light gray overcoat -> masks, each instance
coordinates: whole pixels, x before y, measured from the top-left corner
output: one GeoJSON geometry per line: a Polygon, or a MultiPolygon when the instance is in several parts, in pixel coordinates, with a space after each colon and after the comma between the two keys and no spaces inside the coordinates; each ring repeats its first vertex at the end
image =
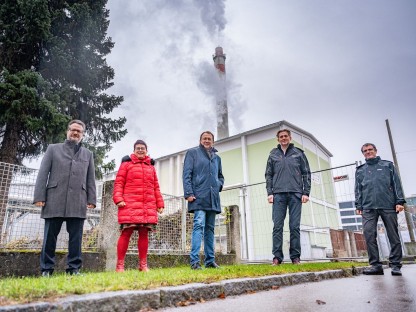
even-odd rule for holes
{"type": "Polygon", "coordinates": [[[86,218],[87,204],[92,204],[96,205],[96,196],[95,173],[93,154],[87,149],[81,146],[75,154],[75,143],[67,140],[63,143],[49,145],[42,161],[37,178],[34,193],[34,203],[39,202],[44,202],[46,203],[41,212],[41,217],[46,218],[63,217],[86,218]]]}

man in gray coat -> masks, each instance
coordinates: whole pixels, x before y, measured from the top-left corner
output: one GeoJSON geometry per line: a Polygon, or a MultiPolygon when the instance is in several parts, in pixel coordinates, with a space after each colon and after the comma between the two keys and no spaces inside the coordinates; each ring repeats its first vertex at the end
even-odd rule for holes
{"type": "Polygon", "coordinates": [[[66,221],[66,228],[69,235],[67,266],[66,273],[71,274],[78,274],[82,264],[81,247],[84,221],[86,217],[87,208],[95,208],[96,202],[95,167],[92,153],[80,145],[85,131],[85,124],[79,120],[72,120],[68,125],[67,138],[64,143],[54,144],[49,145],[41,164],[36,182],[34,194],[34,204],[41,208],[41,218],[45,219],[44,237],[40,260],[42,276],[49,276],[53,274],[55,263],[55,253],[57,238],[63,222],[66,221]]]}

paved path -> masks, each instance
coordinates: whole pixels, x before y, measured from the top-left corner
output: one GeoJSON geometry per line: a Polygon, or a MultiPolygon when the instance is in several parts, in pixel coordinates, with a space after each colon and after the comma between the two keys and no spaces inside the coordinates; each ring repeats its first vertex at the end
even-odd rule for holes
{"type": "Polygon", "coordinates": [[[318,282],[279,287],[275,290],[265,291],[239,296],[235,296],[194,304],[190,306],[164,309],[159,311],[169,311],[188,312],[195,311],[202,312],[225,311],[254,312],[258,311],[267,312],[272,311],[303,312],[314,311],[325,312],[329,311],[348,312],[368,311],[381,312],[389,312],[394,311],[399,312],[416,311],[416,264],[406,265],[402,268],[403,276],[391,276],[391,269],[384,269],[385,276],[371,276],[361,275],[350,278],[335,279],[318,282]]]}

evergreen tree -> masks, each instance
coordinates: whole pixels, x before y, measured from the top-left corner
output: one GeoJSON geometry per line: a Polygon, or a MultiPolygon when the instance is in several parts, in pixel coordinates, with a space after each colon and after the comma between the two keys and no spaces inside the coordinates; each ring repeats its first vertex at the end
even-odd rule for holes
{"type": "MultiPolygon", "coordinates": [[[[114,71],[106,62],[105,56],[109,54],[115,44],[106,35],[109,23],[109,12],[105,7],[107,0],[84,0],[78,1],[48,0],[3,0],[0,8],[0,161],[18,164],[25,158],[36,157],[51,143],[62,142],[68,121],[72,119],[81,119],[87,126],[85,141],[94,152],[96,166],[110,170],[114,169],[114,162],[104,165],[105,154],[111,149],[111,144],[121,139],[127,132],[124,128],[125,117],[114,119],[108,116],[124,99],[120,96],[110,95],[104,92],[113,85],[114,71]]],[[[99,169],[96,175],[101,176],[99,169]]]]}

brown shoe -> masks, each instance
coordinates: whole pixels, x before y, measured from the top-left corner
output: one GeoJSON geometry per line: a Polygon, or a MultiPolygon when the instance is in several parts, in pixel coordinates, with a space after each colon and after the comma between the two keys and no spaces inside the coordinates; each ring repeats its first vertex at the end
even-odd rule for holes
{"type": "Polygon", "coordinates": [[[298,258],[294,258],[296,259],[292,259],[292,264],[299,265],[300,263],[300,259],[298,258]]]}
{"type": "Polygon", "coordinates": [[[282,262],[282,260],[278,259],[280,258],[274,257],[273,260],[272,265],[275,266],[280,265],[282,262]]]}

